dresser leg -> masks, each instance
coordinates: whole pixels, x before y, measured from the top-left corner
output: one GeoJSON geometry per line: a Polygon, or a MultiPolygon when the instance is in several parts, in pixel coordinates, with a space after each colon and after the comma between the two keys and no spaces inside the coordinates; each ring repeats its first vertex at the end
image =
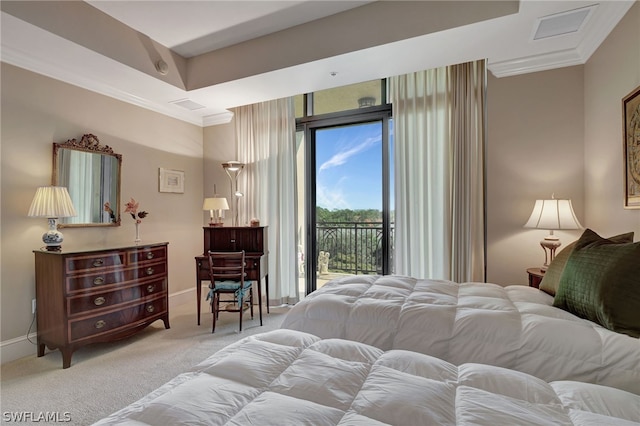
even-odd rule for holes
{"type": "Polygon", "coordinates": [[[71,363],[71,359],[73,352],[73,350],[67,349],[60,349],[63,359],[63,369],[66,369],[70,367],[71,363]]]}
{"type": "Polygon", "coordinates": [[[44,356],[45,352],[45,344],[41,343],[38,343],[37,353],[37,357],[41,357],[44,356]]]}
{"type": "Polygon", "coordinates": [[[165,329],[170,329],[169,319],[168,315],[162,318],[162,319],[164,323],[165,329]]]}

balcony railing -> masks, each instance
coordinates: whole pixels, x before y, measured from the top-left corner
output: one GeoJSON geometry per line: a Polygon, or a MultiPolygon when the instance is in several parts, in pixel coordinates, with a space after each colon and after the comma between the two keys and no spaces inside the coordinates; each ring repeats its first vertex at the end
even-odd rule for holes
{"type": "MultiPolygon", "coordinates": [[[[328,256],[328,271],[340,273],[359,274],[382,274],[382,239],[383,231],[382,222],[320,222],[316,224],[317,252],[319,256],[319,269],[322,274],[322,256],[328,256]]],[[[394,226],[392,222],[390,229],[390,247],[393,247],[394,226]]],[[[391,248],[390,253],[394,252],[391,248]]]]}

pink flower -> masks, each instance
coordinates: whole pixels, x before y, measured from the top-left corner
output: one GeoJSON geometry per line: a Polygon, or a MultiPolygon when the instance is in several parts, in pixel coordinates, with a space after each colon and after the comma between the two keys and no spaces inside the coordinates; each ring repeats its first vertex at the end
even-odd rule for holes
{"type": "Polygon", "coordinates": [[[139,203],[134,200],[136,199],[131,198],[130,202],[125,203],[125,213],[129,213],[133,215],[135,215],[136,214],[139,207],[139,203]]]}
{"type": "Polygon", "coordinates": [[[135,199],[131,198],[129,202],[125,203],[125,213],[129,213],[134,220],[136,220],[136,223],[141,223],[141,219],[145,218],[149,212],[143,211],[138,212],[139,204],[135,199]]]}
{"type": "Polygon", "coordinates": [[[112,222],[116,223],[116,217],[111,207],[109,202],[105,202],[104,205],[104,211],[108,213],[112,222]]]}

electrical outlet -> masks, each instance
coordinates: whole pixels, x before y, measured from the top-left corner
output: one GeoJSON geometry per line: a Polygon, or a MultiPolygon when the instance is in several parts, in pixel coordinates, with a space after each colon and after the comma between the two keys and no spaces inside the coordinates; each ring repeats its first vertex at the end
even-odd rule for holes
{"type": "Polygon", "coordinates": [[[36,311],[36,299],[32,299],[32,313],[33,315],[36,311]]]}

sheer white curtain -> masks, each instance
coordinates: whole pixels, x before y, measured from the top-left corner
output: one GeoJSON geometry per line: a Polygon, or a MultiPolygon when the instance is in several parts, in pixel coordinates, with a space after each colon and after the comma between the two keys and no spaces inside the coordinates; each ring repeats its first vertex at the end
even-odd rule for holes
{"type": "Polygon", "coordinates": [[[395,168],[395,272],[421,278],[450,279],[456,281],[484,281],[484,111],[485,61],[476,62],[429,70],[390,78],[389,82],[394,121],[395,168]]]}
{"type": "Polygon", "coordinates": [[[94,221],[92,214],[92,198],[94,194],[94,175],[93,157],[98,157],[86,152],[66,149],[58,151],[62,156],[60,181],[64,182],[68,182],[68,191],[73,204],[77,212],[77,216],[65,219],[65,223],[89,223],[94,221]]]}
{"type": "Polygon", "coordinates": [[[234,109],[234,114],[238,153],[238,160],[245,163],[244,179],[240,179],[240,191],[246,195],[240,204],[240,221],[259,218],[261,225],[268,225],[269,249],[269,278],[270,304],[293,304],[299,300],[297,276],[297,242],[296,238],[297,222],[296,206],[295,117],[292,97],[241,107],[234,109]]]}

